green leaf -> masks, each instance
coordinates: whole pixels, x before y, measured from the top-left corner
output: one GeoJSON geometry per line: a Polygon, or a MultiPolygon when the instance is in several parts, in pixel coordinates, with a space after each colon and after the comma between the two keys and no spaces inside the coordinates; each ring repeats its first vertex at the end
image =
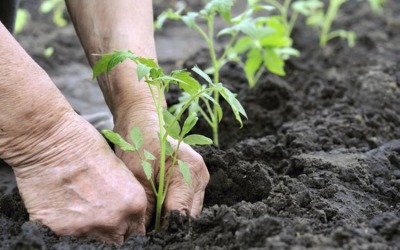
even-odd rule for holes
{"type": "Polygon", "coordinates": [[[264,64],[270,72],[271,72],[278,75],[283,76],[285,75],[284,66],[284,62],[276,52],[272,49],[265,49],[264,52],[264,64]]]}
{"type": "Polygon", "coordinates": [[[39,12],[42,13],[49,13],[54,7],[54,3],[52,1],[48,0],[43,2],[42,3],[39,8],[39,12]]]}
{"type": "Polygon", "coordinates": [[[106,130],[102,130],[101,132],[109,141],[118,146],[124,151],[131,151],[131,152],[136,150],[136,148],[132,145],[123,139],[119,134],[114,132],[115,131],[104,129],[106,130]]]}
{"type": "Polygon", "coordinates": [[[137,72],[138,80],[141,81],[145,76],[149,74],[152,68],[146,66],[146,65],[140,63],[138,64],[137,65],[137,72]]]}
{"type": "Polygon", "coordinates": [[[178,164],[180,171],[183,176],[186,183],[190,188],[191,185],[191,178],[190,169],[188,165],[184,162],[180,160],[178,160],[178,164]]]}
{"type": "Polygon", "coordinates": [[[197,65],[193,67],[192,70],[198,74],[209,83],[212,84],[212,81],[210,77],[202,70],[201,70],[197,65]]]}
{"type": "Polygon", "coordinates": [[[50,58],[54,53],[54,48],[50,46],[51,47],[46,48],[43,53],[43,54],[46,58],[50,58]]]}
{"type": "Polygon", "coordinates": [[[199,145],[209,145],[213,143],[213,141],[209,138],[206,137],[202,135],[196,134],[191,134],[193,135],[189,135],[183,139],[184,142],[192,146],[199,145]]]}
{"type": "Polygon", "coordinates": [[[298,57],[300,56],[300,52],[297,50],[293,48],[289,47],[285,47],[283,48],[276,48],[275,51],[283,60],[287,60],[288,59],[292,56],[298,57]]]}
{"type": "Polygon", "coordinates": [[[143,144],[143,140],[142,133],[141,133],[139,128],[133,127],[130,132],[130,137],[132,141],[136,148],[137,149],[141,148],[143,144]]]}
{"type": "Polygon", "coordinates": [[[201,86],[198,81],[191,76],[191,73],[185,70],[176,70],[171,72],[171,77],[179,80],[180,81],[175,81],[181,89],[182,89],[192,95],[198,92],[201,88],[201,86]]]}
{"type": "Polygon", "coordinates": [[[251,87],[255,86],[256,82],[255,81],[255,75],[258,70],[262,64],[263,59],[262,57],[262,53],[256,48],[252,48],[247,55],[247,57],[244,68],[245,74],[249,82],[250,87],[251,87]]]}
{"type": "Polygon", "coordinates": [[[325,18],[325,15],[323,11],[322,10],[318,10],[316,11],[306,19],[306,24],[311,26],[320,27],[322,28],[325,18]]]}
{"type": "Polygon", "coordinates": [[[220,93],[223,97],[228,103],[231,107],[236,119],[240,124],[240,127],[244,126],[243,125],[242,120],[240,115],[245,116],[243,117],[247,118],[247,115],[244,109],[240,103],[236,98],[236,95],[234,94],[228,89],[222,86],[221,85],[220,93]]]}
{"type": "Polygon", "coordinates": [[[144,155],[146,160],[154,160],[157,158],[155,156],[148,151],[146,150],[144,150],[144,155]]]}
{"type": "Polygon", "coordinates": [[[253,40],[249,37],[242,37],[236,42],[233,48],[233,49],[236,53],[240,55],[240,54],[244,53],[250,49],[253,43],[253,40]]]}
{"type": "Polygon", "coordinates": [[[175,12],[171,9],[167,9],[169,10],[163,12],[158,16],[156,21],[155,22],[155,28],[160,30],[164,24],[167,19],[175,20],[179,20],[181,17],[181,11],[182,13],[183,9],[181,9],[175,12]]]}
{"type": "Polygon", "coordinates": [[[232,0],[213,0],[207,4],[204,9],[206,14],[206,15],[211,16],[209,15],[214,15],[216,12],[221,14],[221,15],[226,21],[230,22],[231,20],[231,9],[233,5],[234,1],[232,0]]]}
{"type": "Polygon", "coordinates": [[[195,113],[191,113],[186,119],[183,126],[182,130],[181,137],[183,137],[192,130],[192,129],[195,125],[197,123],[198,119],[197,115],[195,113]]]}
{"type": "Polygon", "coordinates": [[[156,63],[154,59],[141,57],[137,57],[136,60],[140,63],[150,68],[159,68],[158,64],[156,63]]]}
{"type": "Polygon", "coordinates": [[[67,25],[68,24],[66,19],[64,19],[64,7],[62,6],[58,6],[58,8],[54,11],[53,16],[53,22],[59,27],[63,27],[67,25]]]}
{"type": "Polygon", "coordinates": [[[30,18],[30,15],[28,11],[24,9],[19,8],[17,11],[16,19],[15,24],[14,30],[16,34],[20,33],[24,29],[30,18]]]}
{"type": "Polygon", "coordinates": [[[141,166],[142,166],[144,171],[146,175],[147,180],[150,180],[152,177],[152,168],[150,163],[144,160],[141,161],[141,166]]]}
{"type": "Polygon", "coordinates": [[[223,112],[221,107],[219,103],[216,100],[206,93],[203,93],[201,97],[205,98],[209,100],[214,104],[214,108],[217,113],[217,118],[219,122],[221,121],[223,116],[223,112]]]}
{"type": "Polygon", "coordinates": [[[163,112],[163,116],[165,124],[165,128],[169,130],[169,134],[172,138],[177,139],[179,138],[179,135],[181,131],[181,128],[178,122],[179,121],[172,122],[177,118],[166,109],[164,109],[163,112]]]}
{"type": "Polygon", "coordinates": [[[174,152],[174,150],[170,142],[168,141],[166,141],[165,144],[166,148],[165,150],[165,154],[168,156],[172,156],[174,152]]]}
{"type": "Polygon", "coordinates": [[[194,12],[188,12],[190,13],[186,13],[188,14],[182,17],[182,21],[190,28],[194,29],[196,24],[196,18],[198,15],[198,13],[194,12]]]}
{"type": "Polygon", "coordinates": [[[130,59],[132,60],[136,59],[136,56],[130,51],[116,51],[112,54],[108,54],[100,55],[103,57],[94,65],[93,70],[93,79],[94,79],[99,75],[104,72],[108,73],[118,64],[122,62],[126,59],[130,59]]]}
{"type": "Polygon", "coordinates": [[[116,51],[113,53],[111,58],[107,66],[107,72],[110,72],[117,64],[121,63],[127,59],[131,59],[132,60],[136,59],[136,56],[132,52],[128,50],[123,50],[125,51],[116,51]]]}
{"type": "Polygon", "coordinates": [[[309,0],[307,1],[297,1],[293,3],[291,7],[292,7],[293,10],[300,13],[305,16],[310,16],[314,11],[323,7],[323,2],[322,2],[319,0],[309,0]]]}

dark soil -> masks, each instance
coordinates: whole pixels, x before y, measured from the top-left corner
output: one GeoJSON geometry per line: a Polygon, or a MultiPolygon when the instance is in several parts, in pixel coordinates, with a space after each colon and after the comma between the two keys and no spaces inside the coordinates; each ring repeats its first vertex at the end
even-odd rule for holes
{"type": "MultiPolygon", "coordinates": [[[[355,1],[349,3],[336,26],[353,30],[358,34],[357,47],[350,48],[341,40],[332,41],[327,48],[320,50],[315,32],[300,25],[294,29],[295,47],[302,51],[302,56],[288,61],[286,78],[265,74],[255,88],[249,89],[243,75],[236,65],[230,64],[223,69],[222,81],[237,94],[250,117],[241,130],[227,110],[221,128],[222,150],[211,147],[196,148],[203,156],[211,174],[211,179],[207,189],[203,212],[198,219],[190,219],[172,213],[169,219],[169,227],[162,233],[148,233],[147,237],[137,237],[128,241],[122,246],[106,245],[93,241],[81,241],[67,237],[57,237],[47,229],[33,222],[28,222],[28,216],[16,188],[11,188],[13,179],[9,168],[1,167],[0,190],[0,247],[6,249],[230,249],[400,249],[400,145],[400,3],[396,0],[389,0],[383,16],[372,15],[367,5],[355,1]]],[[[56,70],[58,64],[66,60],[83,60],[83,54],[69,53],[79,48],[73,34],[64,34],[67,39],[56,39],[53,43],[67,51],[49,63],[32,49],[30,53],[49,71],[56,70]]],[[[184,63],[188,67],[195,64],[206,66],[206,51],[201,51],[184,63]]],[[[26,33],[20,39],[28,39],[31,33],[26,33]]]]}

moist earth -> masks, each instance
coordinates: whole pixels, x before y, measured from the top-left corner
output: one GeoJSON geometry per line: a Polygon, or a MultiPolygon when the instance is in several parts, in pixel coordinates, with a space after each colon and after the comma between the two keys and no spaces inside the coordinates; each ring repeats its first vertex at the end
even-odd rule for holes
{"type": "MultiPolygon", "coordinates": [[[[367,5],[353,0],[348,3],[334,26],[355,31],[358,35],[356,47],[350,49],[343,41],[334,40],[324,49],[318,48],[318,39],[313,30],[300,24],[294,28],[294,47],[302,52],[301,57],[287,60],[287,76],[280,77],[266,73],[253,89],[249,88],[242,72],[235,64],[229,64],[222,70],[221,81],[237,94],[249,117],[241,130],[231,113],[226,109],[220,129],[221,149],[210,146],[195,148],[203,157],[211,175],[205,198],[204,209],[199,218],[193,219],[173,213],[168,218],[168,227],[160,233],[151,232],[145,237],[134,237],[121,246],[104,244],[91,240],[82,240],[56,236],[48,229],[30,220],[15,186],[15,180],[9,167],[0,163],[0,248],[7,249],[258,249],[400,249],[400,114],[400,2],[389,0],[382,15],[372,14],[367,5]]],[[[47,17],[33,17],[36,29],[27,31],[16,37],[51,76],[59,76],[61,67],[84,64],[84,56],[71,27],[53,30],[52,39],[47,35],[52,23],[43,23],[47,17]],[[44,57],[39,48],[50,44],[59,52],[49,59],[44,57]]],[[[207,50],[200,49],[188,59],[178,59],[173,63],[189,68],[196,64],[203,68],[208,67],[207,50]]],[[[190,36],[190,31],[185,31],[178,25],[171,24],[157,39],[190,36]]],[[[168,103],[176,103],[177,93],[168,94],[168,103]]],[[[198,131],[207,134],[211,132],[201,123],[198,131]]],[[[160,60],[161,65],[171,64],[171,59],[160,60]]],[[[64,75],[64,81],[69,82],[68,75],[64,75]]],[[[191,49],[192,43],[185,46],[191,49]]]]}

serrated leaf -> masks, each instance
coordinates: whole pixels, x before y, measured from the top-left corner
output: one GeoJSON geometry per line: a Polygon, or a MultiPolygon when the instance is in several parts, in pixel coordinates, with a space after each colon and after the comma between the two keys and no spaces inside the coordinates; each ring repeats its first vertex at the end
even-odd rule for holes
{"type": "Polygon", "coordinates": [[[181,137],[183,137],[192,130],[192,129],[196,124],[198,120],[198,118],[196,114],[195,113],[191,113],[186,119],[183,126],[182,130],[181,137]]]}
{"type": "Polygon", "coordinates": [[[142,134],[139,128],[133,127],[130,132],[130,137],[132,141],[136,148],[136,149],[140,149],[142,147],[143,143],[143,139],[142,134]]]}
{"type": "Polygon", "coordinates": [[[165,124],[165,128],[169,130],[169,134],[172,138],[177,139],[179,138],[179,135],[181,131],[181,128],[178,122],[179,121],[172,122],[175,120],[175,116],[172,114],[166,109],[164,109],[163,112],[163,116],[165,124]]]}
{"type": "Polygon", "coordinates": [[[208,83],[212,84],[212,81],[210,77],[202,70],[196,65],[197,66],[195,66],[191,69],[195,72],[208,82],[208,83]]]}
{"type": "Polygon", "coordinates": [[[146,160],[154,160],[157,158],[155,156],[148,151],[146,150],[144,150],[144,155],[146,160]]]}
{"type": "Polygon", "coordinates": [[[184,162],[180,160],[178,160],[178,164],[180,171],[183,176],[185,181],[188,186],[191,186],[191,178],[190,169],[188,165],[184,162]]]}
{"type": "Polygon", "coordinates": [[[114,132],[115,131],[104,129],[106,130],[102,130],[101,132],[109,141],[118,146],[124,151],[135,151],[136,149],[135,147],[123,139],[119,134],[114,132]]]}
{"type": "Polygon", "coordinates": [[[150,163],[144,160],[141,161],[141,166],[142,166],[144,171],[146,175],[147,180],[150,180],[152,177],[152,168],[150,163]]]}
{"type": "Polygon", "coordinates": [[[192,146],[199,145],[209,145],[213,143],[213,141],[209,138],[206,137],[202,135],[196,134],[191,134],[193,135],[189,135],[182,140],[187,144],[192,146]]]}
{"type": "Polygon", "coordinates": [[[141,81],[145,76],[149,74],[152,68],[146,66],[146,65],[140,63],[138,64],[137,65],[137,72],[138,80],[141,81]]]}
{"type": "Polygon", "coordinates": [[[107,66],[107,72],[110,72],[117,64],[121,63],[127,59],[131,59],[132,60],[136,59],[136,57],[132,52],[128,50],[123,50],[125,51],[116,51],[113,53],[111,58],[107,66]]]}
{"type": "Polygon", "coordinates": [[[188,93],[192,95],[198,92],[201,88],[201,86],[198,81],[191,76],[191,73],[185,70],[176,70],[171,72],[171,77],[175,79],[177,79],[180,81],[176,81],[179,87],[188,93]]]}
{"type": "Polygon", "coordinates": [[[113,68],[119,63],[123,62],[125,59],[129,59],[133,60],[137,57],[130,51],[116,51],[112,54],[107,54],[101,55],[102,57],[93,67],[93,79],[97,78],[96,77],[102,73],[109,73],[111,70],[113,68]]]}

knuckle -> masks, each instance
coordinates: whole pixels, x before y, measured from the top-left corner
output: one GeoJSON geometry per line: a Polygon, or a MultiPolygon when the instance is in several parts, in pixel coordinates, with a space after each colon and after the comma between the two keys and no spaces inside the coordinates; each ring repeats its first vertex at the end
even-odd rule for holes
{"type": "Polygon", "coordinates": [[[129,197],[124,204],[125,208],[129,215],[144,215],[147,205],[147,201],[146,194],[142,186],[138,185],[138,189],[134,192],[130,192],[129,197]]]}

